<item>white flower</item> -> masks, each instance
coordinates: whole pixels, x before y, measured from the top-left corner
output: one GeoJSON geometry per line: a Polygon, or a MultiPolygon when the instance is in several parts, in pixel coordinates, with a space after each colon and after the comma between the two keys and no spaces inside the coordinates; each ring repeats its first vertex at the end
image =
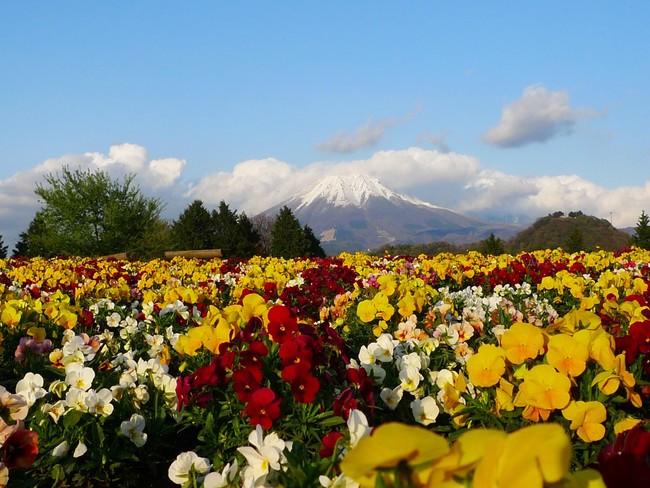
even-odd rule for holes
{"type": "Polygon", "coordinates": [[[67,407],[81,411],[87,411],[87,407],[85,401],[87,394],[87,392],[79,388],[71,387],[66,394],[65,403],[67,407]]]}
{"type": "Polygon", "coordinates": [[[28,372],[16,385],[16,394],[21,395],[26,401],[29,406],[32,406],[36,400],[41,398],[46,395],[47,391],[43,388],[43,377],[39,374],[35,374],[32,372],[28,372]]]}
{"type": "Polygon", "coordinates": [[[106,317],[106,322],[108,327],[114,328],[119,326],[122,319],[119,313],[117,311],[106,317]]]}
{"type": "Polygon", "coordinates": [[[401,400],[403,396],[403,391],[400,385],[399,385],[393,389],[387,388],[383,388],[380,393],[380,397],[389,408],[389,409],[394,410],[397,406],[401,400]]]}
{"type": "Polygon", "coordinates": [[[171,481],[176,484],[183,485],[190,479],[191,472],[195,473],[199,475],[203,475],[209,472],[211,467],[210,462],[205,458],[199,457],[194,451],[187,451],[178,455],[177,457],[168,468],[168,476],[171,481]]]}
{"type": "Polygon", "coordinates": [[[434,398],[430,396],[428,396],[421,399],[417,399],[411,402],[410,406],[416,421],[424,425],[428,425],[434,423],[440,411],[438,406],[434,398]]]}
{"type": "Polygon", "coordinates": [[[249,442],[255,447],[245,446],[236,449],[246,458],[248,464],[242,472],[245,486],[258,486],[264,483],[268,474],[272,471],[280,471],[281,465],[286,459],[283,453],[285,447],[291,450],[291,443],[284,441],[278,437],[276,433],[272,432],[265,437],[263,435],[263,430],[258,423],[255,430],[249,434],[249,442]]]}
{"type": "Polygon", "coordinates": [[[64,357],[71,356],[77,356],[80,352],[83,356],[85,361],[90,361],[95,358],[96,352],[94,348],[89,345],[87,345],[83,337],[76,335],[68,340],[63,346],[62,351],[64,357]]]}
{"type": "Polygon", "coordinates": [[[72,387],[87,391],[91,386],[95,376],[95,372],[92,368],[86,367],[76,362],[66,365],[66,373],[65,382],[72,387]]]}
{"type": "Polygon", "coordinates": [[[120,429],[123,435],[127,437],[138,447],[142,447],[147,441],[147,435],[144,431],[145,425],[145,420],[143,416],[138,414],[133,414],[129,421],[123,421],[120,426],[120,429]]]}
{"type": "Polygon", "coordinates": [[[378,364],[373,363],[371,364],[364,364],[363,367],[366,371],[369,377],[373,378],[375,384],[380,385],[382,384],[387,374],[385,370],[378,364]]]}
{"type": "Polygon", "coordinates": [[[328,488],[357,488],[360,486],[359,483],[344,475],[345,474],[340,474],[335,478],[331,479],[324,475],[319,476],[319,483],[321,487],[328,488]]]}
{"type": "Polygon", "coordinates": [[[384,333],[379,336],[376,342],[369,345],[368,348],[369,351],[375,359],[381,362],[391,362],[393,359],[394,346],[400,341],[394,340],[390,334],[384,333]]]}
{"type": "Polygon", "coordinates": [[[68,452],[70,447],[68,442],[64,440],[54,448],[52,452],[52,456],[55,457],[60,458],[65,456],[68,452]]]}
{"type": "Polygon", "coordinates": [[[82,442],[80,441],[75,449],[73,453],[73,458],[78,458],[82,456],[86,453],[88,449],[86,445],[82,442]]]}
{"type": "Polygon", "coordinates": [[[10,393],[5,387],[0,385],[0,409],[9,414],[10,418],[14,420],[23,420],[27,417],[29,406],[26,399],[22,395],[10,393]]]}
{"type": "Polygon", "coordinates": [[[113,396],[110,390],[106,388],[104,388],[99,391],[91,390],[87,393],[84,402],[89,412],[97,415],[108,416],[113,412],[114,407],[112,404],[113,396]]]}
{"type": "Polygon", "coordinates": [[[410,365],[401,368],[399,374],[399,378],[401,382],[400,386],[404,391],[413,392],[417,389],[420,383],[424,378],[417,367],[410,365]]]}
{"type": "Polygon", "coordinates": [[[42,412],[46,413],[51,416],[55,423],[57,423],[61,416],[65,413],[66,409],[66,404],[63,400],[59,400],[54,404],[45,403],[41,408],[42,412]]]}
{"type": "Polygon", "coordinates": [[[212,472],[207,475],[204,480],[204,488],[221,488],[230,486],[233,482],[238,470],[238,464],[236,458],[231,466],[230,462],[222,469],[221,473],[216,472],[212,472]]]}
{"type": "Polygon", "coordinates": [[[347,422],[347,426],[350,433],[350,447],[354,448],[361,439],[369,435],[372,430],[369,426],[368,420],[363,412],[357,409],[350,410],[350,413],[347,422]]]}

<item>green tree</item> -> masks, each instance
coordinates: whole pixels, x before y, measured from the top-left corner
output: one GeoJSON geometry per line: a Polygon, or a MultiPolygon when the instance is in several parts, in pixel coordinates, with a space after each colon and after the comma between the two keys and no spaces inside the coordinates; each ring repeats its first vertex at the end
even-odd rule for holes
{"type": "Polygon", "coordinates": [[[175,250],[179,250],[208,249],[213,247],[214,235],[214,224],[210,213],[204,206],[202,201],[197,199],[192,202],[171,225],[171,247],[175,250]]]}
{"type": "Polygon", "coordinates": [[[44,184],[38,184],[35,191],[42,201],[43,207],[37,213],[34,224],[42,227],[42,236],[28,230],[29,251],[33,255],[67,255],[90,256],[106,255],[124,251],[137,253],[143,249],[143,237],[158,224],[163,205],[160,199],[145,197],[134,183],[135,174],[125,175],[122,181],[112,179],[106,172],[77,169],[73,171],[66,166],[60,173],[47,175],[44,184]]]}
{"type": "Polygon", "coordinates": [[[7,257],[7,255],[8,247],[4,244],[2,236],[0,234],[0,259],[3,259],[7,257]]]}
{"type": "Polygon", "coordinates": [[[632,237],[632,244],[640,248],[646,249],[650,249],[650,218],[643,209],[642,212],[637,222],[634,233],[632,237]]]}
{"type": "Polygon", "coordinates": [[[244,259],[248,259],[254,256],[260,249],[260,245],[261,237],[250,218],[244,213],[238,215],[237,224],[239,236],[239,240],[234,251],[234,255],[244,259]]]}
{"type": "Polygon", "coordinates": [[[575,226],[570,232],[568,236],[565,244],[567,252],[572,253],[578,252],[584,250],[584,244],[583,233],[581,229],[575,226]]]}
{"type": "Polygon", "coordinates": [[[287,259],[305,256],[309,250],[309,244],[300,223],[291,210],[285,205],[279,212],[276,217],[271,232],[271,256],[280,257],[287,259]]]}
{"type": "Polygon", "coordinates": [[[228,256],[233,256],[233,254],[238,249],[239,241],[241,238],[238,225],[238,220],[236,211],[231,210],[228,205],[222,199],[217,210],[212,210],[211,215],[212,223],[214,231],[214,247],[221,249],[224,254],[228,256]]]}
{"type": "Polygon", "coordinates": [[[485,255],[491,255],[495,256],[503,254],[506,252],[505,246],[503,240],[495,236],[494,233],[490,233],[489,237],[483,241],[481,243],[479,247],[480,252],[485,255]]]}
{"type": "Polygon", "coordinates": [[[315,235],[312,228],[306,224],[303,228],[303,232],[305,236],[308,246],[307,257],[318,257],[325,258],[326,254],[321,245],[319,239],[315,235]]]}

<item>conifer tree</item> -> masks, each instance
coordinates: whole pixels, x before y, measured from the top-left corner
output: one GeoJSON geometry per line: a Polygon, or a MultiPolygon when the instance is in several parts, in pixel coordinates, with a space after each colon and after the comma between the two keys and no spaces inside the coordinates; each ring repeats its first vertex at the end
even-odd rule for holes
{"type": "Polygon", "coordinates": [[[307,257],[316,257],[325,258],[326,254],[321,245],[319,239],[315,235],[312,228],[306,224],[303,228],[303,232],[305,236],[308,246],[307,257]]]}
{"type": "Polygon", "coordinates": [[[236,247],[234,251],[234,255],[239,258],[248,259],[254,256],[257,252],[259,248],[261,237],[251,220],[244,212],[238,216],[237,223],[239,238],[236,247]]]}
{"type": "Polygon", "coordinates": [[[482,254],[486,255],[490,255],[497,256],[505,253],[506,252],[504,244],[502,240],[494,235],[494,233],[490,233],[489,237],[483,241],[480,246],[480,250],[482,254]]]}
{"type": "Polygon", "coordinates": [[[4,244],[2,236],[0,234],[0,259],[3,259],[7,257],[7,255],[8,247],[4,244]]]}
{"type": "Polygon", "coordinates": [[[642,212],[637,222],[634,235],[632,237],[632,244],[640,248],[646,249],[650,249],[650,218],[643,209],[642,212]]]}
{"type": "Polygon", "coordinates": [[[210,213],[204,206],[202,201],[197,199],[192,202],[179,216],[172,224],[171,231],[171,244],[174,250],[189,249],[208,249],[213,246],[214,234],[214,225],[210,213]]]}
{"type": "Polygon", "coordinates": [[[309,244],[300,223],[291,210],[285,205],[276,216],[271,233],[271,256],[284,258],[287,259],[305,256],[309,249],[309,244]]]}
{"type": "Polygon", "coordinates": [[[233,256],[239,247],[241,237],[238,222],[237,212],[230,209],[229,205],[222,200],[217,210],[212,210],[211,215],[212,223],[214,231],[214,239],[213,243],[214,247],[221,249],[226,256],[233,256]]]}

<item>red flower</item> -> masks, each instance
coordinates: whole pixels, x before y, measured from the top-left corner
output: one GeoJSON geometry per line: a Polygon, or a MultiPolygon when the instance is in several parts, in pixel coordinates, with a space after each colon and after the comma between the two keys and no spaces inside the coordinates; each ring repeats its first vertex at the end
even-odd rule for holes
{"type": "Polygon", "coordinates": [[[303,363],[286,366],[282,371],[282,378],[291,384],[291,388],[294,399],[300,403],[312,403],[314,400],[320,388],[320,383],[317,378],[312,375],[308,367],[303,363]]]}
{"type": "Polygon", "coordinates": [[[259,389],[263,376],[262,370],[257,367],[249,367],[235,371],[232,376],[233,386],[233,390],[237,395],[238,399],[243,402],[249,401],[252,393],[259,389]]]}
{"type": "Polygon", "coordinates": [[[190,406],[191,381],[190,377],[185,377],[179,376],[177,379],[177,384],[175,390],[178,402],[177,408],[178,412],[182,410],[183,406],[190,406]]]}
{"type": "Polygon", "coordinates": [[[287,307],[280,305],[276,305],[271,308],[268,313],[269,324],[268,325],[268,331],[273,341],[277,343],[282,343],[293,338],[297,332],[298,328],[297,318],[291,316],[291,312],[287,307]]]}
{"type": "Polygon", "coordinates": [[[645,486],[650,478],[650,466],[647,459],[650,454],[650,432],[645,431],[640,424],[618,435],[615,441],[604,448],[599,455],[597,468],[601,474],[608,488],[624,488],[636,486],[645,486]]]}
{"type": "Polygon", "coordinates": [[[320,458],[328,458],[332,456],[336,447],[337,441],[343,437],[343,435],[341,432],[336,431],[326,434],[322,439],[323,448],[319,452],[320,458]]]}
{"type": "Polygon", "coordinates": [[[38,453],[38,435],[34,431],[18,428],[7,438],[1,448],[3,462],[9,469],[22,468],[28,467],[32,465],[38,453]]]}
{"type": "Polygon", "coordinates": [[[259,341],[253,341],[250,345],[248,350],[240,352],[240,365],[247,367],[251,366],[254,367],[260,367],[261,363],[260,359],[267,356],[269,351],[267,346],[263,342],[259,341]]]}
{"type": "Polygon", "coordinates": [[[259,425],[264,429],[268,429],[272,427],[273,421],[280,417],[280,399],[276,399],[276,394],[270,389],[265,387],[258,389],[251,394],[249,402],[246,406],[244,411],[244,415],[250,417],[250,421],[253,426],[259,425]]]}
{"type": "Polygon", "coordinates": [[[309,339],[304,336],[300,336],[292,341],[287,341],[281,344],[279,350],[279,354],[283,366],[287,366],[293,364],[299,364],[301,363],[306,365],[307,369],[311,369],[312,349],[309,345],[309,339]]]}
{"type": "Polygon", "coordinates": [[[341,417],[347,421],[349,417],[350,411],[358,408],[358,401],[354,397],[352,390],[352,387],[348,387],[339,394],[336,398],[333,403],[333,411],[335,415],[341,417]]]}

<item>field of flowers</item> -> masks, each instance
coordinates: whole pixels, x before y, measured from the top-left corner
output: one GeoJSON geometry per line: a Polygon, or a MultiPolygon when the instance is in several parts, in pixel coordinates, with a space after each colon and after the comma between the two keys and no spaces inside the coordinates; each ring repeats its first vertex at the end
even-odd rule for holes
{"type": "Polygon", "coordinates": [[[0,486],[160,486],[487,487],[592,487],[643,486],[650,475],[650,433],[646,429],[650,400],[650,251],[629,249],[619,252],[568,253],[558,250],[487,257],[477,253],[414,258],[349,254],[327,259],[169,260],[142,262],[90,259],[0,259],[0,486]]]}

